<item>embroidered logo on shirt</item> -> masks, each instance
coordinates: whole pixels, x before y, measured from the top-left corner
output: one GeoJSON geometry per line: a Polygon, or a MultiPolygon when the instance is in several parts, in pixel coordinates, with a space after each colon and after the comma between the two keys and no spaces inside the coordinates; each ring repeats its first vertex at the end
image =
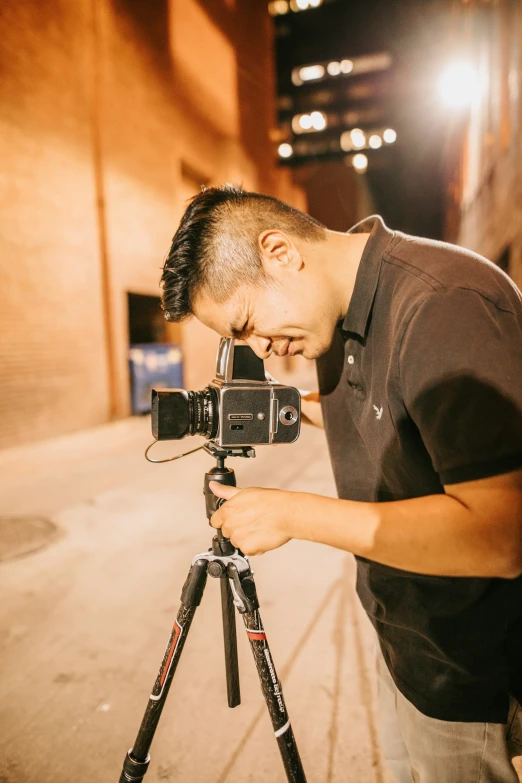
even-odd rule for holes
{"type": "Polygon", "coordinates": [[[374,411],[375,409],[377,421],[378,420],[382,419],[383,409],[382,405],[379,409],[376,405],[373,405],[373,406],[374,411]]]}

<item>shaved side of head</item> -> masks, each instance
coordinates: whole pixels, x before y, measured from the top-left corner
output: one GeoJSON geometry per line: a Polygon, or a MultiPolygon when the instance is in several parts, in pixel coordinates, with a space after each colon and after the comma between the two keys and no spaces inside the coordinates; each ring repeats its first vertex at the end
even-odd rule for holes
{"type": "Polygon", "coordinates": [[[218,304],[226,302],[240,284],[259,286],[271,285],[269,279],[264,273],[258,245],[259,234],[267,230],[279,230],[304,241],[321,243],[326,237],[326,229],[320,223],[304,213],[273,197],[247,191],[235,186],[227,184],[217,188],[206,188],[191,200],[180,222],[164,265],[162,277],[162,303],[166,320],[183,321],[193,316],[193,303],[198,294],[205,292],[218,304]]]}

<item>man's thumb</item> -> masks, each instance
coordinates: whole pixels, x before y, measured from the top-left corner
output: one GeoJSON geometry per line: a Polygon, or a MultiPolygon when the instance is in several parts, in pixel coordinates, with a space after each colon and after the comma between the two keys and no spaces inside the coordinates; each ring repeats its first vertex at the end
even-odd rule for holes
{"type": "Polygon", "coordinates": [[[235,487],[223,484],[219,482],[213,481],[209,481],[209,487],[215,496],[228,500],[234,497],[240,490],[240,488],[235,487]]]}

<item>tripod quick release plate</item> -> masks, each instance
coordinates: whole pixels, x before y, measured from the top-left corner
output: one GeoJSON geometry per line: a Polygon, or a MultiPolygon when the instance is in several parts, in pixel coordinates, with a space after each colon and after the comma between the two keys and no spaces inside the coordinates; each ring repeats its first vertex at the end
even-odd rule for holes
{"type": "Polygon", "coordinates": [[[207,441],[202,448],[210,455],[218,459],[224,459],[232,457],[255,458],[256,454],[254,448],[250,446],[238,446],[224,447],[220,446],[213,441],[207,441]]]}

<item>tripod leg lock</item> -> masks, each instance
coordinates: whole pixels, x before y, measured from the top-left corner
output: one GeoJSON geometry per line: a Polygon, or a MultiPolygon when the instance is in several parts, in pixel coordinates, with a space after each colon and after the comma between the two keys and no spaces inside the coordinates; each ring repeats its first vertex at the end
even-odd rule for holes
{"type": "Polygon", "coordinates": [[[254,611],[259,608],[259,602],[257,596],[255,583],[251,572],[240,573],[235,565],[232,563],[228,565],[227,571],[229,576],[233,597],[234,603],[241,614],[254,611]]]}
{"type": "Polygon", "coordinates": [[[181,597],[181,601],[184,606],[188,608],[199,606],[201,601],[206,583],[208,563],[206,560],[197,560],[190,569],[189,573],[182,590],[181,597]]]}
{"type": "Polygon", "coordinates": [[[125,758],[119,783],[141,783],[147,771],[150,761],[150,755],[142,762],[136,760],[132,755],[132,747],[128,752],[125,758]]]}

